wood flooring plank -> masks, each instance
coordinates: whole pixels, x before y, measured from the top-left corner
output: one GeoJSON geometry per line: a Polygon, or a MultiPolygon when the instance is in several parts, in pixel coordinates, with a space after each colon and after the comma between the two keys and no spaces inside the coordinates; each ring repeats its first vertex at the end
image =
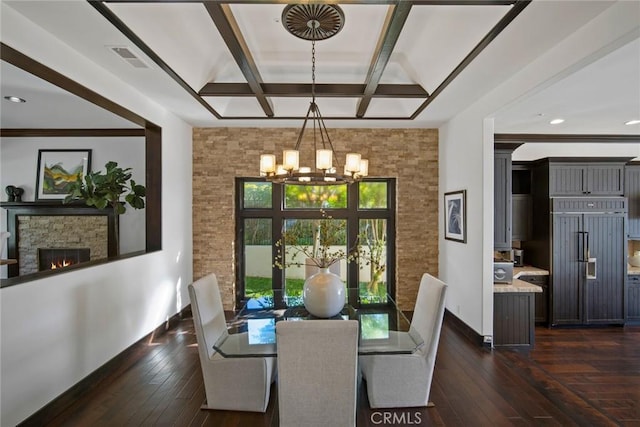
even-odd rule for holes
{"type": "MultiPolygon", "coordinates": [[[[364,382],[358,393],[357,427],[378,427],[381,411],[407,417],[410,413],[420,426],[615,426],[640,426],[640,327],[629,328],[561,329],[536,328],[536,347],[529,351],[493,350],[477,346],[445,319],[440,342],[430,398],[436,407],[377,410],[369,408],[364,382]]],[[[271,398],[266,413],[201,410],[205,395],[192,321],[190,317],[183,317],[137,343],[95,375],[96,382],[82,392],[62,396],[21,425],[28,426],[72,426],[87,427],[153,426],[278,427],[277,385],[273,385],[271,398]]]]}

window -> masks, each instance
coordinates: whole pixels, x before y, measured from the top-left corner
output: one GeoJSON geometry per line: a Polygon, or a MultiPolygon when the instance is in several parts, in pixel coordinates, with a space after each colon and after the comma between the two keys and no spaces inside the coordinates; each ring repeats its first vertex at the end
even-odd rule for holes
{"type": "Polygon", "coordinates": [[[332,221],[337,229],[343,230],[334,245],[346,251],[358,240],[361,250],[356,262],[348,263],[344,259],[331,268],[350,288],[358,288],[358,293],[349,294],[350,301],[365,304],[385,303],[389,294],[395,294],[394,272],[395,258],[395,179],[370,179],[353,184],[310,186],[276,185],[256,179],[238,178],[236,185],[237,190],[236,275],[236,299],[238,308],[249,302],[251,306],[293,306],[302,304],[302,289],[305,278],[310,273],[305,266],[291,266],[281,269],[274,265],[276,252],[274,245],[282,236],[282,231],[296,227],[301,231],[298,244],[313,246],[314,233],[321,221],[332,221]],[[332,219],[323,218],[322,209],[332,219]]]}

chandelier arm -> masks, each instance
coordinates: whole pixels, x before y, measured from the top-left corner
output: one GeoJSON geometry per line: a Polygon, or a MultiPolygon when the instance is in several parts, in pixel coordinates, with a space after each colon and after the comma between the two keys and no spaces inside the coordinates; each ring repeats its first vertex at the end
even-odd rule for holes
{"type": "Polygon", "coordinates": [[[307,123],[308,120],[314,104],[312,103],[311,103],[306,114],[302,127],[299,133],[297,141],[294,149],[298,151],[304,134],[307,123]]]}
{"type": "MultiPolygon", "coordinates": [[[[340,170],[341,165],[338,157],[333,145],[327,129],[321,114],[320,110],[316,106],[316,110],[318,114],[319,118],[319,124],[321,127],[321,136],[324,129],[324,134],[326,135],[326,139],[330,148],[331,148],[333,155],[333,157],[337,165],[336,170],[340,170]]],[[[323,138],[323,149],[324,147],[324,136],[323,138]]]]}

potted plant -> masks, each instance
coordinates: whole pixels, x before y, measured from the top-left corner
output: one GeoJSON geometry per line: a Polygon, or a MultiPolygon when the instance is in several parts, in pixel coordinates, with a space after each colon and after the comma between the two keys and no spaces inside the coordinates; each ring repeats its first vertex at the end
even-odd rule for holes
{"type": "Polygon", "coordinates": [[[344,306],[346,297],[344,284],[338,275],[330,271],[330,267],[336,265],[340,260],[345,259],[349,262],[355,260],[358,255],[358,248],[357,244],[347,250],[343,249],[346,241],[346,221],[334,219],[321,209],[323,219],[295,221],[292,225],[282,232],[282,238],[275,243],[277,250],[275,261],[275,266],[283,269],[290,266],[309,266],[316,267],[319,271],[305,279],[303,290],[303,302],[309,313],[318,317],[332,317],[339,313],[344,306]]]}
{"type": "Polygon", "coordinates": [[[145,186],[138,184],[132,179],[131,168],[120,168],[116,162],[110,161],[105,164],[105,172],[99,171],[87,173],[83,178],[79,176],[77,180],[70,185],[70,191],[63,202],[68,203],[75,200],[83,200],[87,206],[93,206],[99,209],[112,208],[116,218],[116,233],[115,233],[117,253],[119,253],[119,215],[125,213],[127,204],[135,209],[143,209],[145,205],[144,199],[146,195],[146,190],[145,186]]]}

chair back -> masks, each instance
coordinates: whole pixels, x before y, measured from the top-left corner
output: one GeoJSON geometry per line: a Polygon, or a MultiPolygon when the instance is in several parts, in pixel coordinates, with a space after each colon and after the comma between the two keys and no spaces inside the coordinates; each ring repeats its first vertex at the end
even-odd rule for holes
{"type": "Polygon", "coordinates": [[[412,319],[411,323],[411,327],[417,331],[424,340],[425,346],[422,353],[426,356],[432,355],[435,357],[439,341],[439,338],[443,320],[447,285],[442,281],[425,272],[421,279],[412,319]]]}
{"type": "Polygon", "coordinates": [[[188,286],[194,323],[200,356],[203,360],[211,359],[215,352],[213,345],[223,334],[227,333],[226,321],[218,285],[217,278],[213,272],[199,279],[188,286]]]}
{"type": "Polygon", "coordinates": [[[357,383],[357,366],[358,322],[354,320],[307,320],[305,321],[281,321],[276,324],[278,376],[278,394],[280,427],[298,426],[313,427],[340,426],[355,426],[357,383]]]}

